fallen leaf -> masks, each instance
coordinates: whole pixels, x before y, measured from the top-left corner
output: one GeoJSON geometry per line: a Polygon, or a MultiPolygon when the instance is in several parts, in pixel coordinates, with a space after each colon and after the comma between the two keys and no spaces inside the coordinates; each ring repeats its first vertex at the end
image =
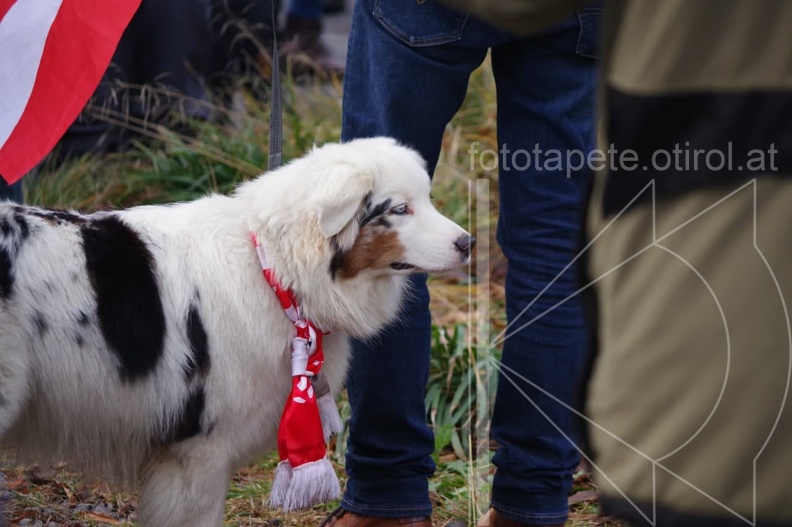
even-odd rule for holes
{"type": "Polygon", "coordinates": [[[73,494],[67,484],[61,484],[61,486],[68,499],[70,503],[74,503],[75,499],[73,494]]]}
{"type": "Polygon", "coordinates": [[[82,516],[87,519],[112,525],[122,525],[123,522],[118,520],[114,518],[103,514],[92,512],[85,512],[82,516]]]}
{"type": "Polygon", "coordinates": [[[17,490],[29,486],[29,481],[22,479],[15,480],[6,482],[6,488],[9,490],[17,490]]]}

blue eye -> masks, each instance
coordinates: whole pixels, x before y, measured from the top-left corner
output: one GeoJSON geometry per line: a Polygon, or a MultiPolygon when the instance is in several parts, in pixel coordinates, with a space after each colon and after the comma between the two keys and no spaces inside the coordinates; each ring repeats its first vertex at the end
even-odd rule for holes
{"type": "Polygon", "coordinates": [[[405,215],[410,213],[411,212],[409,206],[406,204],[401,204],[391,209],[390,213],[392,214],[399,215],[405,215]]]}

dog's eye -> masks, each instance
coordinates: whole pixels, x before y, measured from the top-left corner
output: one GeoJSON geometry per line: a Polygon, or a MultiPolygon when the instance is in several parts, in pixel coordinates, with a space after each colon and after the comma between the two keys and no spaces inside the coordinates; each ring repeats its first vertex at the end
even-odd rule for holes
{"type": "Polygon", "coordinates": [[[391,214],[402,215],[410,214],[412,212],[407,204],[401,204],[391,209],[391,214]]]}

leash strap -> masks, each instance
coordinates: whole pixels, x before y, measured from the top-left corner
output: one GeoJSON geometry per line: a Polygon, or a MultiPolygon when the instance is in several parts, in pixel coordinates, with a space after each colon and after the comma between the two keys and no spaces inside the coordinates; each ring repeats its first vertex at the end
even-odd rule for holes
{"type": "Polygon", "coordinates": [[[267,170],[271,171],[281,166],[282,150],[282,118],[281,95],[281,85],[279,61],[279,53],[277,43],[277,0],[271,0],[272,11],[271,14],[272,32],[273,36],[272,43],[272,62],[271,85],[270,110],[269,139],[269,153],[267,170]]]}

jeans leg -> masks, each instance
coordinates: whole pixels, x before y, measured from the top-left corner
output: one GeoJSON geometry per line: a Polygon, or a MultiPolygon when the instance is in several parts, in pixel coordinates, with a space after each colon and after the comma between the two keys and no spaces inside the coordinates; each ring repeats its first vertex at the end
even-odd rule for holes
{"type": "MultiPolygon", "coordinates": [[[[428,171],[431,175],[438,160],[444,129],[464,101],[470,75],[486,57],[487,44],[482,42],[486,35],[480,24],[472,20],[468,23],[459,41],[439,45],[411,46],[388,30],[373,14],[373,0],[358,0],[355,4],[350,35],[344,86],[342,128],[342,140],[348,140],[361,137],[390,136],[417,150],[427,162],[428,171]],[[473,38],[467,39],[469,33],[473,38]]],[[[430,25],[430,18],[449,15],[439,7],[425,4],[436,11],[412,13],[410,8],[390,8],[401,12],[393,13],[394,17],[422,16],[424,25],[430,25]]],[[[390,19],[393,24],[405,21],[390,19]]]]}
{"type": "Polygon", "coordinates": [[[386,330],[372,342],[354,342],[352,364],[348,375],[347,386],[352,411],[346,465],[348,480],[342,504],[345,509],[358,514],[381,517],[425,516],[431,514],[432,507],[428,495],[428,478],[434,473],[435,465],[431,457],[434,447],[433,434],[426,424],[424,398],[429,368],[429,342],[431,323],[428,307],[429,297],[425,277],[413,277],[414,296],[399,322],[386,330]]]}
{"type": "MultiPolygon", "coordinates": [[[[412,292],[399,320],[371,342],[355,342],[347,387],[352,411],[346,468],[349,477],[342,504],[346,510],[363,515],[383,517],[425,516],[431,514],[432,508],[428,493],[428,479],[436,469],[431,456],[434,449],[433,435],[427,425],[424,400],[429,367],[431,325],[425,276],[412,277],[412,292]]],[[[487,48],[461,50],[453,46],[412,47],[390,33],[372,14],[374,1],[360,0],[355,4],[344,84],[342,140],[383,135],[391,136],[417,149],[427,161],[430,174],[438,159],[444,128],[462,103],[470,74],[484,58],[487,48]]]]}
{"type": "MultiPolygon", "coordinates": [[[[586,334],[580,299],[575,296],[555,307],[567,297],[574,294],[578,286],[574,266],[562,272],[575,256],[581,222],[583,191],[589,172],[545,163],[533,153],[535,147],[546,153],[557,149],[565,159],[566,151],[577,150],[586,154],[594,147],[596,61],[576,54],[580,25],[577,17],[540,36],[513,41],[493,49],[493,66],[498,92],[498,134],[502,152],[499,171],[500,209],[498,239],[508,262],[506,288],[508,327],[503,349],[502,364],[570,406],[575,403],[585,358],[586,334]]],[[[502,515],[518,521],[537,524],[563,524],[567,517],[567,500],[572,474],[580,457],[576,449],[575,416],[563,406],[507,371],[500,374],[490,433],[500,446],[493,459],[497,469],[493,483],[492,504],[502,515]],[[515,381],[524,395],[505,376],[515,381]]]]}

